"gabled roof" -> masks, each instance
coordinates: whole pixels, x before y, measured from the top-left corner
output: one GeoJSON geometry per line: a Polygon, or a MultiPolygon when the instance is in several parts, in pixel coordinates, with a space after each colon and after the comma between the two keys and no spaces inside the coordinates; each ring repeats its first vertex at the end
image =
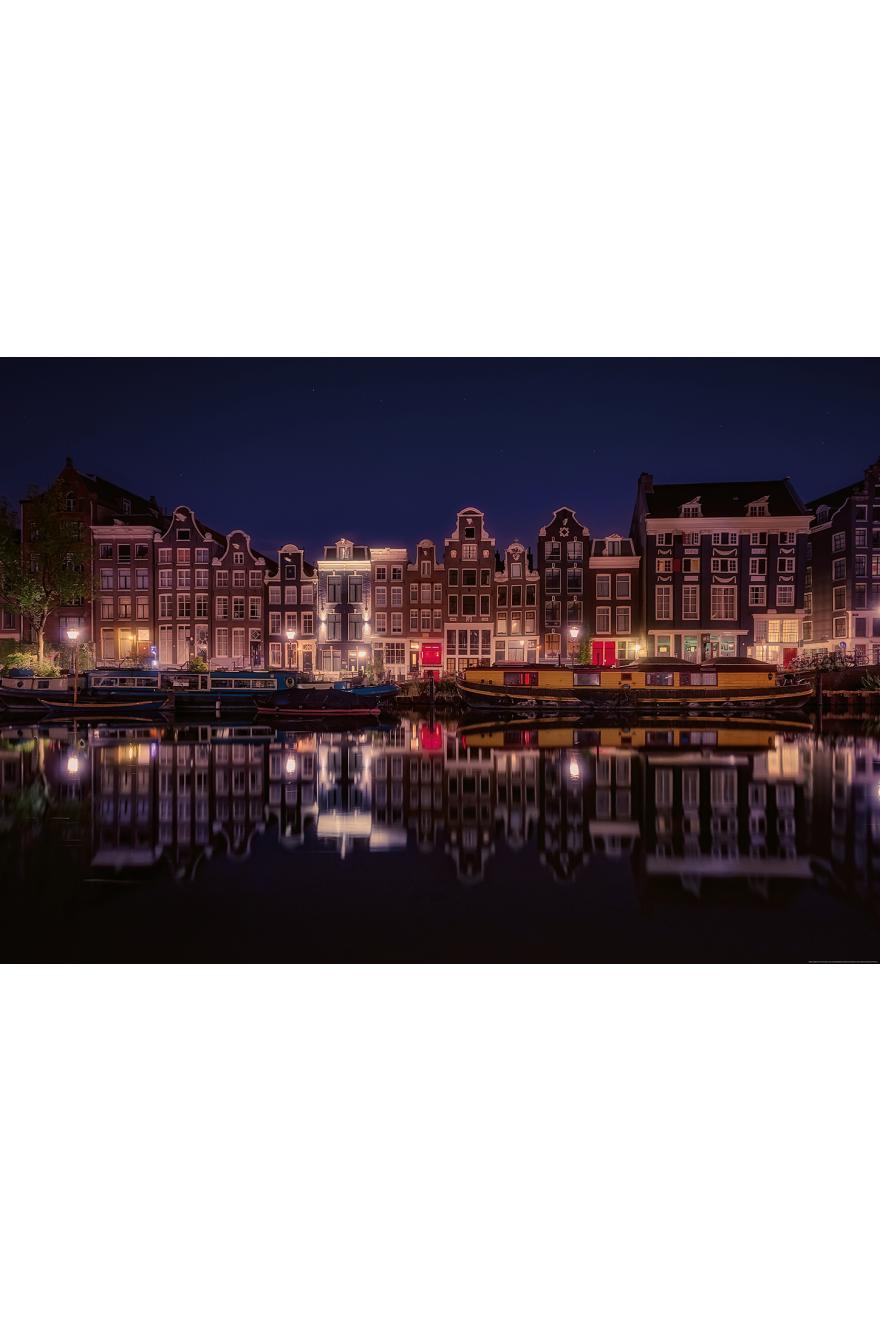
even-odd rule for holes
{"type": "Polygon", "coordinates": [[[595,539],[592,544],[591,555],[601,557],[609,554],[606,550],[607,542],[612,541],[619,543],[620,551],[608,557],[614,559],[618,556],[622,557],[638,555],[631,537],[625,536],[610,535],[605,538],[595,539]]]}
{"type": "Polygon", "coordinates": [[[865,488],[865,482],[864,478],[852,484],[806,502],[806,506],[809,511],[814,513],[821,505],[827,505],[832,513],[838,509],[851,495],[864,494],[865,488]]]}
{"type": "Polygon", "coordinates": [[[787,478],[768,481],[725,482],[656,484],[644,493],[647,517],[676,518],[682,506],[699,499],[702,517],[745,517],[748,505],[767,498],[770,516],[791,516],[802,515],[808,512],[787,478]]]}

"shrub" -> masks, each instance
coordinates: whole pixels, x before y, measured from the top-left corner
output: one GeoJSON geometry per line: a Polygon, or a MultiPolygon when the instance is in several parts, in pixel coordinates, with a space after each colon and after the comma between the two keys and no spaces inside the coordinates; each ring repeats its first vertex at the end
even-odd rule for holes
{"type": "Polygon", "coordinates": [[[200,674],[208,672],[208,665],[204,658],[198,656],[191,658],[186,669],[191,673],[196,673],[200,674]]]}

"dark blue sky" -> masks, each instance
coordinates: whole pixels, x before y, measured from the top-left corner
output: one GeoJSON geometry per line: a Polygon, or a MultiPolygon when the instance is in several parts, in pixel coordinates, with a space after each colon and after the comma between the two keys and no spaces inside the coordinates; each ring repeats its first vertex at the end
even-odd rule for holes
{"type": "Polygon", "coordinates": [[[876,360],[179,360],[5,360],[1,370],[3,428],[2,494],[16,500],[32,482],[48,483],[70,453],[78,465],[172,506],[184,502],[220,531],[243,526],[266,551],[292,539],[312,553],[342,534],[371,543],[413,546],[424,535],[441,544],[461,506],[481,507],[500,546],[517,536],[529,544],[553,509],[569,503],[596,535],[628,529],[638,472],[650,470],[658,482],[790,476],[805,499],[853,480],[880,452],[880,369],[876,360]]]}

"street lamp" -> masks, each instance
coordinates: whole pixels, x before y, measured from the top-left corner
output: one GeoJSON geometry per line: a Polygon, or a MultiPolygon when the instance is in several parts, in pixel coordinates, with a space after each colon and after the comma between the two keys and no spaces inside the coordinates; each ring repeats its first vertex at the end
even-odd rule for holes
{"type": "Polygon", "coordinates": [[[294,641],[296,637],[296,630],[292,628],[286,629],[286,637],[288,642],[287,657],[287,668],[293,668],[291,658],[294,641]]]}
{"type": "Polygon", "coordinates": [[[79,635],[80,630],[76,627],[71,627],[67,629],[67,636],[70,641],[73,654],[74,668],[74,706],[78,701],[78,651],[76,645],[79,635]]]}
{"type": "Polygon", "coordinates": [[[571,641],[570,655],[573,663],[575,657],[575,647],[576,641],[581,631],[579,626],[571,626],[569,629],[569,633],[571,641]]]}

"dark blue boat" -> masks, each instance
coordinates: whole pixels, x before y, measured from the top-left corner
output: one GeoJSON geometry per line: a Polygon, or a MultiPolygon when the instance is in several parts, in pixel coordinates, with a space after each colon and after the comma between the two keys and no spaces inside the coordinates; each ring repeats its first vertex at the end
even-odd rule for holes
{"type": "Polygon", "coordinates": [[[342,679],[333,684],[334,690],[352,694],[358,697],[381,701],[396,696],[400,690],[398,685],[391,683],[372,685],[359,682],[354,679],[342,679]]]}

